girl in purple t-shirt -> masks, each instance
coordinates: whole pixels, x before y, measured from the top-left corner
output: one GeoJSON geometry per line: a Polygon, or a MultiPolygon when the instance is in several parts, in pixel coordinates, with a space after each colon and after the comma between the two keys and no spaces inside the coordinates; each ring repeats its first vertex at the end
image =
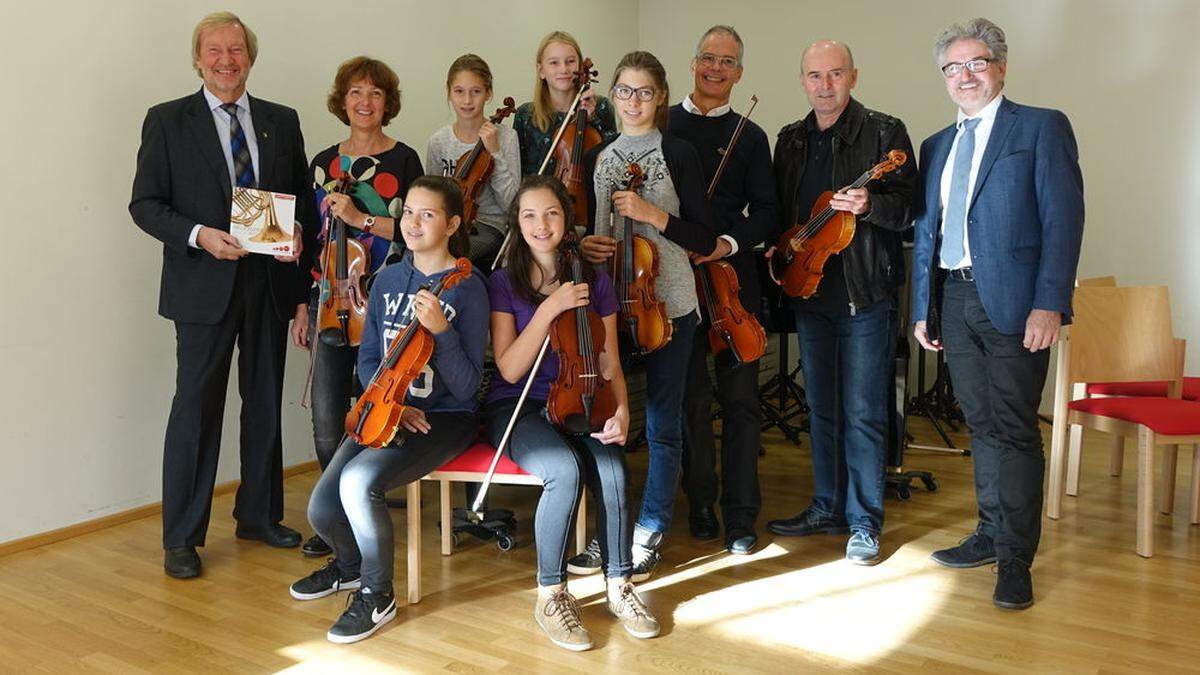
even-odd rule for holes
{"type": "Polygon", "coordinates": [[[520,391],[528,377],[534,377],[529,396],[519,414],[506,451],[519,466],[542,479],[544,487],[534,521],[538,563],[538,595],[534,618],[555,644],[574,651],[590,649],[592,641],[582,622],[577,601],[567,590],[566,544],[584,480],[600,506],[596,518],[607,585],[608,607],[630,634],[645,639],[659,634],[659,624],[644,605],[631,582],[631,524],[626,503],[626,471],[623,452],[629,421],[626,385],[618,357],[615,296],[610,279],[597,269],[585,269],[585,284],[560,281],[569,277],[561,262],[559,246],[572,230],[570,197],[556,177],[532,176],[525,178],[509,211],[509,228],[520,228],[505,259],[505,266],[489,277],[493,350],[500,377],[493,384],[485,410],[490,439],[497,444],[515,410],[520,391]],[[598,432],[583,437],[566,436],[547,420],[544,411],[551,382],[556,378],[559,364],[553,352],[546,355],[537,373],[529,373],[554,318],[563,312],[589,305],[601,318],[606,331],[603,351],[599,356],[600,374],[609,379],[618,405],[616,412],[598,432]]]}

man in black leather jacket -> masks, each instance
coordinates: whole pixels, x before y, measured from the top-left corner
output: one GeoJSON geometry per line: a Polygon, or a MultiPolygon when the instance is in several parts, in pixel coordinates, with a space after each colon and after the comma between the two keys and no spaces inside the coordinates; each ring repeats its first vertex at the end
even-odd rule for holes
{"type": "Polygon", "coordinates": [[[819,41],[804,52],[800,77],[813,110],[804,118],[783,128],[776,143],[774,165],[782,219],[780,232],[807,221],[822,192],[834,191],[828,207],[855,215],[857,222],[853,239],[843,252],[829,256],[818,290],[808,298],[793,299],[810,413],[814,483],[812,504],[795,517],[770,522],[767,527],[775,534],[797,536],[819,533],[851,533],[845,557],[853,563],[873,564],[879,557],[879,534],[882,529],[887,418],[887,387],[891,377],[897,331],[896,300],[903,273],[899,233],[910,225],[909,207],[916,180],[915,160],[905,127],[899,119],[866,108],[849,96],[858,78],[849,47],[836,41],[819,41]],[[906,163],[857,189],[845,189],[893,150],[902,150],[907,156],[906,163]]]}

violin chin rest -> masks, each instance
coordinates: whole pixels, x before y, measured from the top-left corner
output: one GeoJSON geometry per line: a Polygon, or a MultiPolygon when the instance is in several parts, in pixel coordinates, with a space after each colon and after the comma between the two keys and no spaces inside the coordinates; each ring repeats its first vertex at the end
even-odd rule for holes
{"type": "Polygon", "coordinates": [[[563,421],[563,430],[571,435],[582,436],[591,433],[592,429],[590,419],[586,416],[582,414],[576,413],[567,416],[563,421]]]}
{"type": "Polygon", "coordinates": [[[321,330],[318,337],[321,343],[331,347],[345,347],[348,343],[345,333],[341,330],[337,328],[327,328],[321,330]]]}

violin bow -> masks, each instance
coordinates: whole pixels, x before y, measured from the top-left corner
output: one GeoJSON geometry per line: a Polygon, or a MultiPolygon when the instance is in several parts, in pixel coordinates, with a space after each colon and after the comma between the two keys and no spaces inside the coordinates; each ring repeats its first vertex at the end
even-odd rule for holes
{"type": "Polygon", "coordinates": [[[519,398],[502,437],[496,448],[495,452],[480,488],[468,514],[468,518],[477,523],[482,522],[484,515],[482,506],[491,483],[500,457],[510,438],[516,422],[551,341],[550,335],[547,334],[531,368],[519,398]]]}

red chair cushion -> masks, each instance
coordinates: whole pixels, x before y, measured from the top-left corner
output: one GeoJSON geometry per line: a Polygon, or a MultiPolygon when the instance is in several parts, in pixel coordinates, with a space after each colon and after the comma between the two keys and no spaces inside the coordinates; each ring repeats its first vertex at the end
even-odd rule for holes
{"type": "MultiPolygon", "coordinates": [[[[457,457],[447,462],[436,470],[440,471],[469,472],[486,473],[495,453],[495,448],[486,442],[480,441],[471,446],[457,457]]],[[[496,468],[496,474],[519,475],[530,475],[505,455],[501,455],[496,468]]]]}
{"type": "Polygon", "coordinates": [[[1191,435],[1200,434],[1200,402],[1154,397],[1112,397],[1074,400],[1068,404],[1069,409],[1144,425],[1156,433],[1168,435],[1191,435]]]}
{"type": "MultiPolygon", "coordinates": [[[[1167,381],[1147,381],[1145,382],[1118,382],[1088,383],[1087,390],[1088,395],[1099,395],[1133,397],[1167,397],[1167,381]]],[[[1200,400],[1200,377],[1184,377],[1182,398],[1193,401],[1200,400]]]]}

